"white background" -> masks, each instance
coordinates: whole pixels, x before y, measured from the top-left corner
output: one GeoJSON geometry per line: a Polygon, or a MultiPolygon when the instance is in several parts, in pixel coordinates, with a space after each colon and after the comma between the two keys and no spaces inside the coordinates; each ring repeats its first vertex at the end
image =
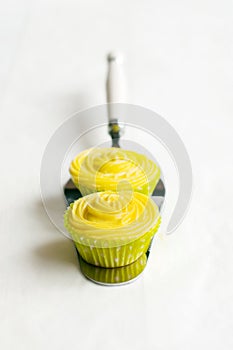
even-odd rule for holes
{"type": "Polygon", "coordinates": [[[232,191],[233,105],[232,101],[233,83],[233,4],[231,0],[150,0],[87,1],[73,0],[7,0],[0,3],[0,108],[1,114],[0,137],[1,174],[0,237],[0,348],[4,350],[15,349],[71,349],[174,350],[193,349],[229,350],[233,348],[233,238],[232,191]],[[106,69],[105,56],[108,51],[117,48],[124,52],[127,59],[126,67],[130,89],[129,102],[149,107],[165,117],[176,128],[186,145],[193,164],[195,186],[192,204],[188,215],[180,228],[169,238],[160,233],[153,248],[148,267],[143,277],[133,284],[123,287],[108,288],[95,285],[86,280],[79,271],[73,245],[54,228],[47,217],[41,204],[39,181],[40,163],[45,146],[56,128],[71,114],[81,109],[105,102],[104,86],[106,69]]]}

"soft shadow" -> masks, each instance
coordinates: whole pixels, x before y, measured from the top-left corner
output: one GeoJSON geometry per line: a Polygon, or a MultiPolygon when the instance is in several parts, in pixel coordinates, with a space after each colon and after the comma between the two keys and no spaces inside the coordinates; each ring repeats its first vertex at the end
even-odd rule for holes
{"type": "MultiPolygon", "coordinates": [[[[63,266],[75,265],[80,271],[78,259],[75,247],[72,241],[64,236],[54,225],[49,218],[43,205],[41,198],[36,198],[29,206],[30,215],[35,220],[37,227],[36,233],[41,235],[40,240],[45,243],[37,246],[32,252],[35,262],[41,266],[54,266],[57,270],[63,266]]],[[[65,120],[67,116],[77,111],[90,107],[90,102],[92,98],[87,89],[87,91],[77,93],[72,91],[60,94],[58,93],[52,93],[46,96],[46,99],[43,95],[43,101],[37,96],[35,103],[39,103],[40,109],[42,105],[46,112],[51,112],[51,117],[56,119],[59,123],[60,119],[65,120]]],[[[65,196],[64,198],[64,207],[59,198],[52,198],[48,205],[53,209],[55,222],[59,222],[60,226],[63,226],[63,214],[66,207],[65,202],[65,196]]]]}
{"type": "Polygon", "coordinates": [[[38,234],[40,231],[42,240],[45,236],[45,243],[37,246],[32,252],[34,261],[42,266],[53,266],[59,269],[63,266],[68,265],[75,265],[80,271],[79,263],[74,243],[60,232],[55,227],[50,220],[43,206],[42,200],[38,199],[30,206],[31,216],[35,219],[37,227],[39,226],[41,230],[37,230],[38,234]]]}
{"type": "Polygon", "coordinates": [[[47,267],[49,263],[50,267],[52,265],[57,266],[55,267],[59,269],[61,266],[68,265],[75,265],[80,271],[78,259],[75,247],[71,240],[60,239],[60,241],[58,236],[58,240],[54,240],[39,246],[35,248],[34,253],[35,257],[38,261],[44,265],[44,263],[47,267]]]}

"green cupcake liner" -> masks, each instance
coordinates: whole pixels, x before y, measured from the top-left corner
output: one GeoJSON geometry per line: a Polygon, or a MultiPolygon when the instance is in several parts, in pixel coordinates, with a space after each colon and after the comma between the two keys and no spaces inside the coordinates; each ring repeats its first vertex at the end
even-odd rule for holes
{"type": "Polygon", "coordinates": [[[97,266],[108,268],[112,268],[125,266],[131,264],[137,260],[141,256],[146,253],[150,245],[151,240],[157,231],[160,225],[161,220],[159,219],[155,227],[136,240],[124,245],[108,248],[95,247],[81,244],[77,242],[74,242],[76,246],[79,253],[84,260],[90,264],[97,266]]]}

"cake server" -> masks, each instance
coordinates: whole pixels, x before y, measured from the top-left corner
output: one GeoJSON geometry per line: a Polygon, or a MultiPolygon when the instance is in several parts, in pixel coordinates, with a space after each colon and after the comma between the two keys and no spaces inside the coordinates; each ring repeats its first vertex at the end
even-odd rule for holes
{"type": "MultiPolygon", "coordinates": [[[[108,108],[108,130],[112,140],[112,147],[120,147],[120,139],[123,133],[124,127],[122,122],[120,122],[115,114],[114,105],[116,103],[122,103],[126,102],[126,84],[122,64],[123,62],[122,55],[114,53],[110,53],[107,57],[108,65],[108,71],[106,84],[106,88],[108,108]]],[[[151,244],[147,252],[147,253],[140,257],[138,260],[131,264],[126,266],[115,268],[105,268],[92,265],[83,260],[76,249],[81,271],[88,279],[96,283],[104,285],[123,285],[132,282],[140,276],[144,270],[146,266],[150,252],[151,244]]],[[[76,187],[71,179],[66,184],[64,188],[64,193],[67,206],[68,206],[83,195],[81,193],[76,187]]],[[[161,176],[161,177],[156,187],[153,192],[151,197],[159,208],[160,212],[161,212],[165,197],[165,186],[161,176]]]]}

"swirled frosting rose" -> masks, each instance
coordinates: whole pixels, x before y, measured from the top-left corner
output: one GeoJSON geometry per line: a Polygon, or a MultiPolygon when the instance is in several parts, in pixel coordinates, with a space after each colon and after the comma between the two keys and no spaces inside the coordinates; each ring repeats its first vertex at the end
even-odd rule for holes
{"type": "Polygon", "coordinates": [[[92,148],[84,151],[77,155],[70,165],[70,173],[74,183],[80,190],[83,195],[98,191],[103,191],[108,190],[115,191],[119,191],[119,186],[128,190],[132,187],[132,190],[146,194],[151,194],[159,180],[160,176],[160,169],[154,162],[144,155],[131,151],[124,150],[119,148],[92,148]]]}
{"type": "Polygon", "coordinates": [[[104,192],[97,192],[81,198],[74,202],[67,210],[65,214],[65,226],[72,236],[75,242],[83,245],[106,248],[124,245],[134,241],[138,239],[155,228],[160,219],[159,209],[152,199],[143,194],[135,192],[128,193],[118,193],[108,191],[104,192]]]}

